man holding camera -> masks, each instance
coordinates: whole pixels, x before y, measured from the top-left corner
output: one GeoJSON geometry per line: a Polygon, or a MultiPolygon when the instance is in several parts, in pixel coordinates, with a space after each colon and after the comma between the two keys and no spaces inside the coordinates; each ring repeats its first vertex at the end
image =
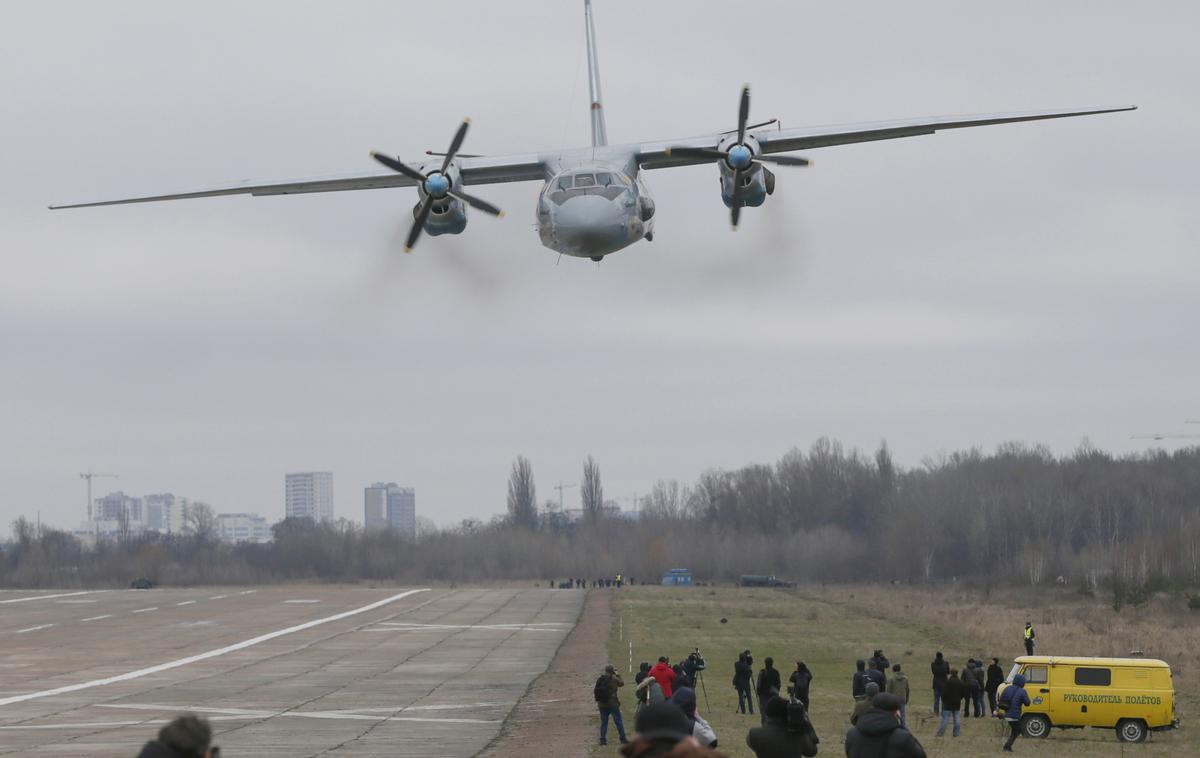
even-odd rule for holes
{"type": "Polygon", "coordinates": [[[750,715],[754,715],[754,700],[752,684],[753,676],[753,660],[748,649],[740,654],[738,660],[734,666],[734,674],[732,683],[738,694],[738,712],[742,714],[747,713],[747,707],[750,715]]]}
{"type": "Polygon", "coordinates": [[[624,683],[612,664],[605,666],[605,672],[597,679],[594,689],[594,695],[600,715],[600,726],[599,745],[607,745],[606,739],[609,719],[611,717],[617,729],[621,744],[627,744],[627,739],[623,727],[623,723],[618,696],[618,689],[624,683]]]}

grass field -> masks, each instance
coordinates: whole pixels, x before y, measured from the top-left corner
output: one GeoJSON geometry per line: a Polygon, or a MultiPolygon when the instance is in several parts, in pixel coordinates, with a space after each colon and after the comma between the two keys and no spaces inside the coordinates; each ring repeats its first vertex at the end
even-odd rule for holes
{"type": "MultiPolygon", "coordinates": [[[[1153,735],[1146,744],[1121,745],[1111,730],[1054,730],[1046,740],[1018,740],[1015,750],[1030,756],[1200,756],[1200,730],[1189,730],[1190,714],[1197,713],[1197,689],[1189,676],[1200,660],[1197,616],[1168,603],[1117,616],[1101,602],[1080,597],[1066,590],[1050,590],[1038,597],[1032,608],[1027,594],[979,593],[961,589],[928,590],[905,587],[810,587],[788,590],[699,587],[692,588],[636,587],[615,591],[609,656],[620,672],[628,672],[631,642],[634,667],[667,654],[675,663],[699,646],[709,665],[703,676],[709,704],[699,690],[700,711],[718,733],[720,751],[731,756],[752,756],[744,741],[748,729],[758,725],[758,716],[736,715],[737,696],[730,683],[738,651],[748,648],[754,653],[756,674],[766,656],[773,657],[785,683],[797,660],[804,660],[813,672],[811,717],[822,741],[820,755],[843,755],[843,740],[852,706],[850,683],[855,661],[880,648],[908,673],[913,690],[908,712],[909,726],[931,756],[970,756],[1001,751],[1003,727],[993,718],[967,719],[960,738],[937,738],[928,666],[938,649],[959,669],[969,657],[999,657],[1006,673],[1014,655],[1023,654],[1019,632],[1028,617],[1038,630],[1038,653],[1089,655],[1125,655],[1133,645],[1173,664],[1182,729],[1153,735]]],[[[630,733],[635,713],[632,675],[626,674],[627,687],[620,693],[630,733]]],[[[614,740],[597,755],[615,754],[614,740]]]]}

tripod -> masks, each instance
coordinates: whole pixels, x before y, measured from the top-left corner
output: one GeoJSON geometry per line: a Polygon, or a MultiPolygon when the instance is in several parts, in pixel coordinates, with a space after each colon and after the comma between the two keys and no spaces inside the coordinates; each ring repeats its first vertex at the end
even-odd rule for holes
{"type": "Polygon", "coordinates": [[[696,669],[696,680],[700,686],[705,699],[706,711],[711,712],[711,710],[704,681],[702,669],[696,669]]]}

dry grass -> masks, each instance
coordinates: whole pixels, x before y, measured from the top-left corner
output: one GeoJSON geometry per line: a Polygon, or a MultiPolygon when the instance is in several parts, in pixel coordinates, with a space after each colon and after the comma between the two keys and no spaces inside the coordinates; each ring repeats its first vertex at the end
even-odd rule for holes
{"type": "MultiPolygon", "coordinates": [[[[814,672],[812,717],[822,739],[821,755],[840,755],[851,707],[850,680],[856,658],[867,657],[874,648],[883,647],[893,662],[902,663],[913,685],[909,725],[932,756],[969,756],[1000,751],[1000,725],[993,719],[969,719],[959,739],[935,738],[927,663],[939,649],[958,667],[969,657],[998,656],[1007,670],[1013,656],[1023,654],[1020,631],[1028,617],[1039,631],[1037,652],[1079,655],[1126,655],[1134,648],[1167,660],[1174,668],[1182,730],[1154,735],[1147,744],[1122,746],[1110,730],[1055,731],[1044,741],[1019,740],[1018,753],[1048,756],[1200,756],[1200,731],[1188,731],[1200,703],[1193,674],[1200,665],[1200,612],[1189,613],[1181,602],[1159,598],[1143,609],[1116,614],[1103,603],[1057,588],[1033,594],[1017,591],[984,593],[963,587],[929,588],[858,586],[808,586],[788,591],[723,587],[683,589],[644,587],[620,589],[615,598],[610,658],[624,670],[627,666],[630,640],[634,646],[634,664],[665,654],[677,661],[695,646],[702,647],[710,665],[704,676],[710,706],[700,708],[720,735],[720,749],[731,756],[751,756],[743,740],[758,718],[734,714],[737,696],[729,683],[737,651],[749,647],[755,654],[757,670],[769,654],[786,677],[797,659],[804,659],[814,672]]],[[[623,694],[625,716],[632,727],[634,712],[632,694],[623,694]]]]}

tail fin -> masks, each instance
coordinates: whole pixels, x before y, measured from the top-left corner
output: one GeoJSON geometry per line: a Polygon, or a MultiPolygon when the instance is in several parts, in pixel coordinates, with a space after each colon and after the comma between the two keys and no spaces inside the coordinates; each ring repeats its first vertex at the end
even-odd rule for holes
{"type": "Polygon", "coordinates": [[[587,36],[590,103],[592,142],[593,146],[607,146],[607,135],[601,95],[598,64],[595,41],[595,33],[592,15],[591,0],[585,0],[585,11],[587,36]]]}

